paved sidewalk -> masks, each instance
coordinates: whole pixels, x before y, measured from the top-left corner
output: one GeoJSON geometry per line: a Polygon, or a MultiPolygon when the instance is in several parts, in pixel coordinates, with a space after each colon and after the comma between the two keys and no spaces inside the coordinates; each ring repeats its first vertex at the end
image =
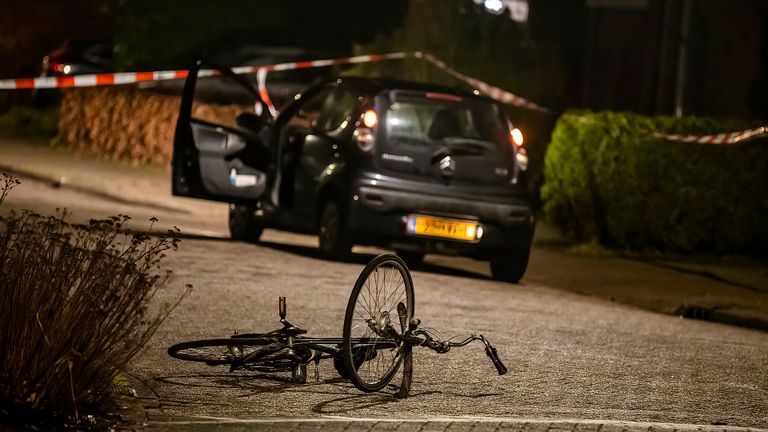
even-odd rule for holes
{"type": "Polygon", "coordinates": [[[378,432],[392,431],[403,432],[487,432],[504,431],[527,432],[684,432],[692,431],[701,432],[731,432],[764,431],[760,429],[736,427],[721,425],[701,425],[637,422],[530,419],[467,417],[429,418],[394,418],[366,419],[331,417],[323,418],[272,418],[249,420],[202,418],[182,420],[171,422],[153,422],[146,430],[151,431],[176,432],[196,432],[203,430],[210,432],[251,431],[353,431],[378,432]]]}
{"type": "Polygon", "coordinates": [[[155,167],[133,167],[122,161],[107,161],[72,153],[69,150],[49,147],[44,140],[31,138],[20,138],[0,136],[0,172],[6,171],[47,182],[58,187],[64,187],[93,194],[119,203],[148,206],[179,212],[192,212],[195,204],[203,201],[170,197],[170,169],[155,167]]]}
{"type": "Polygon", "coordinates": [[[367,418],[340,416],[302,417],[266,417],[250,419],[199,416],[189,417],[174,417],[166,415],[160,407],[159,402],[151,396],[138,399],[127,398],[123,418],[129,420],[119,429],[135,431],[168,432],[218,432],[295,431],[392,432],[490,432],[503,431],[526,432],[768,432],[768,429],[743,427],[720,424],[703,425],[654,422],[615,421],[604,420],[465,416],[439,417],[402,417],[395,413],[385,418],[367,418]]]}

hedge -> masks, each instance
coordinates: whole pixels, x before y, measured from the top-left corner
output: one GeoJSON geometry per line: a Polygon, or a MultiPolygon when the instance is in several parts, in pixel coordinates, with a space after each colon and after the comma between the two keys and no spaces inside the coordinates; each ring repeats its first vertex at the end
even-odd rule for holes
{"type": "Polygon", "coordinates": [[[680,143],[654,138],[652,132],[703,134],[735,131],[756,125],[745,121],[725,121],[696,117],[648,117],[629,113],[572,111],[563,115],[556,124],[544,163],[545,181],[542,189],[545,217],[564,233],[579,241],[598,240],[604,245],[637,250],[653,250],[668,253],[697,253],[768,255],[768,140],[726,145],[680,143]]]}

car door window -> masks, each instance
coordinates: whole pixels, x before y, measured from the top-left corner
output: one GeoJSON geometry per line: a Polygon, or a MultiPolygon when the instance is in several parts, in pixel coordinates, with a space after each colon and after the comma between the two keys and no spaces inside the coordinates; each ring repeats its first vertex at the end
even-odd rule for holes
{"type": "Polygon", "coordinates": [[[339,87],[329,94],[325,101],[317,124],[316,131],[332,135],[338,134],[350,124],[351,120],[351,115],[357,104],[358,100],[358,96],[346,89],[339,87]]]}
{"type": "Polygon", "coordinates": [[[333,86],[325,88],[308,99],[287,122],[287,126],[292,129],[300,129],[322,134],[334,135],[339,133],[351,123],[351,114],[358,102],[358,96],[349,90],[333,86]]]}
{"type": "Polygon", "coordinates": [[[294,130],[298,129],[307,131],[315,129],[317,126],[320,114],[325,106],[325,103],[329,96],[335,89],[331,87],[328,87],[313,95],[303,104],[299,108],[288,120],[286,124],[287,129],[294,130]]]}
{"type": "Polygon", "coordinates": [[[235,128],[237,124],[237,116],[244,113],[256,114],[256,106],[259,102],[254,96],[251,89],[246,88],[244,84],[234,79],[230,76],[221,74],[208,77],[199,78],[194,91],[192,109],[192,119],[201,120],[205,122],[235,128]]]}

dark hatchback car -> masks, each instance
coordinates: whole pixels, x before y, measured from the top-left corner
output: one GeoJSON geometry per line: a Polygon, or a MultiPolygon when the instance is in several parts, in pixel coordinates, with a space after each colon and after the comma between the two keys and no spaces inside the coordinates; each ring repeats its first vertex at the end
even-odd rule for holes
{"type": "MultiPolygon", "coordinates": [[[[257,242],[264,227],[319,234],[320,251],[326,258],[343,259],[355,244],[376,245],[394,249],[412,265],[420,261],[425,253],[458,254],[490,261],[493,277],[517,283],[525,272],[535,225],[525,181],[527,161],[520,131],[513,126],[502,107],[491,99],[442,87],[418,83],[349,77],[312,87],[283,108],[275,120],[261,104],[258,91],[241,77],[223,69],[219,74],[244,89],[248,96],[236,102],[252,111],[238,114],[233,124],[197,118],[211,109],[195,107],[198,69],[192,69],[185,85],[174,141],[173,194],[230,203],[230,232],[234,239],[257,242]]],[[[217,100],[220,107],[233,102],[217,100]]]]}

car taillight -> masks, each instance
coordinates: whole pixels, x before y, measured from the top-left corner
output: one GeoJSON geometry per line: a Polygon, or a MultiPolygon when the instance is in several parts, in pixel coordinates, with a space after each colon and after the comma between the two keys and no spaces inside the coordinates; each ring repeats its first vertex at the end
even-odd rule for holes
{"type": "Polygon", "coordinates": [[[70,74],[71,70],[71,65],[67,64],[55,63],[53,63],[52,69],[57,72],[59,72],[65,74],[70,74]]]}
{"type": "Polygon", "coordinates": [[[426,98],[431,99],[440,100],[454,102],[461,102],[462,98],[461,97],[449,94],[430,92],[426,93],[426,98]]]}
{"type": "Polygon", "coordinates": [[[521,147],[518,150],[515,155],[515,164],[519,171],[526,171],[528,166],[528,158],[527,153],[525,149],[521,147]]]}
{"type": "Polygon", "coordinates": [[[374,128],[378,122],[378,115],[373,109],[369,109],[363,114],[362,118],[362,122],[364,126],[370,129],[374,128]]]}
{"type": "Polygon", "coordinates": [[[353,134],[355,142],[358,148],[363,151],[367,152],[374,148],[375,142],[374,134],[372,130],[368,128],[361,127],[356,129],[353,134]]]}
{"type": "Polygon", "coordinates": [[[373,149],[375,142],[375,136],[374,129],[378,123],[378,114],[372,109],[367,109],[361,117],[360,126],[356,128],[353,134],[354,139],[357,146],[361,151],[367,152],[373,149]]]}
{"type": "Polygon", "coordinates": [[[510,138],[512,143],[518,147],[522,147],[524,143],[524,138],[523,134],[521,130],[517,128],[514,128],[510,130],[510,138]]]}

